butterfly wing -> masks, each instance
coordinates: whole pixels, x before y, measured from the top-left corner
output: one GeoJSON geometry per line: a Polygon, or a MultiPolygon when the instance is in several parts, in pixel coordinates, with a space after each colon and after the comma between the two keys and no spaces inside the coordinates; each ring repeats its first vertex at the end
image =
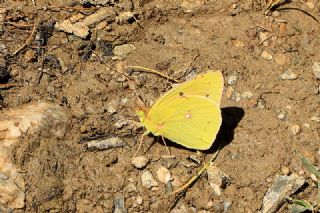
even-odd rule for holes
{"type": "Polygon", "coordinates": [[[192,96],[185,95],[172,99],[163,99],[160,105],[148,113],[148,119],[152,127],[151,129],[153,134],[157,135],[161,135],[170,140],[188,148],[203,150],[209,149],[214,141],[219,130],[222,120],[219,106],[212,100],[208,98],[200,96],[192,96]]]}
{"type": "Polygon", "coordinates": [[[223,87],[224,82],[223,77],[221,72],[217,70],[218,71],[211,71],[201,74],[199,74],[196,78],[183,83],[167,92],[160,98],[156,101],[150,110],[153,108],[157,108],[157,106],[163,104],[162,102],[169,102],[170,100],[174,100],[178,97],[182,95],[193,95],[206,97],[214,101],[219,105],[220,105],[223,87]]]}

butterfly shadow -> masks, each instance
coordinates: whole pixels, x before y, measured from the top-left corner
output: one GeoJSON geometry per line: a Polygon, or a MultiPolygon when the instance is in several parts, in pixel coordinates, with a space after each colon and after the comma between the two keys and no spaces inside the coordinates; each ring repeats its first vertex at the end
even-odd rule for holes
{"type": "Polygon", "coordinates": [[[238,124],[242,119],[243,118],[245,113],[243,109],[244,108],[236,107],[226,107],[221,109],[222,117],[222,124],[215,140],[215,141],[210,149],[205,151],[205,153],[213,153],[218,149],[222,149],[233,141],[234,137],[234,131],[238,124]]]}
{"type": "MultiPolygon", "coordinates": [[[[221,149],[230,143],[231,143],[234,137],[234,130],[237,126],[240,121],[241,121],[245,114],[243,109],[239,107],[226,107],[221,109],[222,119],[222,123],[214,143],[213,144],[210,149],[204,151],[204,153],[211,154],[215,152],[217,151],[215,150],[221,149]]],[[[189,149],[185,147],[171,141],[167,139],[165,139],[166,143],[168,147],[174,147],[180,149],[184,149],[189,150],[189,149]]],[[[161,141],[161,138],[159,136],[158,141],[161,141]]]]}

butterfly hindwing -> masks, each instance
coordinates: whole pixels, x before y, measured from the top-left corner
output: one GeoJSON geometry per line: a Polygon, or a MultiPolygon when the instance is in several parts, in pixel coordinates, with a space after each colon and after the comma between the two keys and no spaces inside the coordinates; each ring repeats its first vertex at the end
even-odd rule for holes
{"type": "Polygon", "coordinates": [[[148,116],[153,125],[152,129],[156,130],[155,134],[161,135],[170,140],[188,148],[203,150],[210,148],[221,125],[221,114],[219,106],[213,100],[200,96],[189,96],[181,96],[173,100],[171,99],[164,99],[162,103],[154,110],[148,116]]]}

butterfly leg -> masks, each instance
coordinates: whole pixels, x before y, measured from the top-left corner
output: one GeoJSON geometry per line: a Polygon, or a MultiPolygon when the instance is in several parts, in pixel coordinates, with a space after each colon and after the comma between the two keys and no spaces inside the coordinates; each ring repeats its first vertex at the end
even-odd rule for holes
{"type": "Polygon", "coordinates": [[[165,146],[169,156],[171,156],[171,154],[166,144],[164,137],[161,135],[162,140],[165,146]]]}
{"type": "Polygon", "coordinates": [[[137,149],[132,158],[134,158],[136,156],[142,145],[145,134],[142,134],[139,144],[139,145],[137,149]]]}

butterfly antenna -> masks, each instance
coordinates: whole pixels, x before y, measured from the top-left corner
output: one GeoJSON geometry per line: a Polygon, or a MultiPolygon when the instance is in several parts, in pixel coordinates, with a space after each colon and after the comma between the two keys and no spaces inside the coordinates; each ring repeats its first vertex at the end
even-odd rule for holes
{"type": "Polygon", "coordinates": [[[141,72],[141,71],[144,72],[152,73],[160,76],[176,83],[179,83],[179,81],[172,78],[167,75],[164,74],[156,70],[151,69],[140,66],[125,66],[125,68],[132,69],[132,71],[141,72]]]}
{"type": "Polygon", "coordinates": [[[144,134],[142,134],[139,144],[139,145],[137,149],[132,158],[134,158],[136,156],[142,145],[144,137],[144,134]]]}
{"type": "Polygon", "coordinates": [[[164,137],[161,135],[162,140],[169,155],[170,157],[171,155],[171,154],[166,144],[164,137]]]}

